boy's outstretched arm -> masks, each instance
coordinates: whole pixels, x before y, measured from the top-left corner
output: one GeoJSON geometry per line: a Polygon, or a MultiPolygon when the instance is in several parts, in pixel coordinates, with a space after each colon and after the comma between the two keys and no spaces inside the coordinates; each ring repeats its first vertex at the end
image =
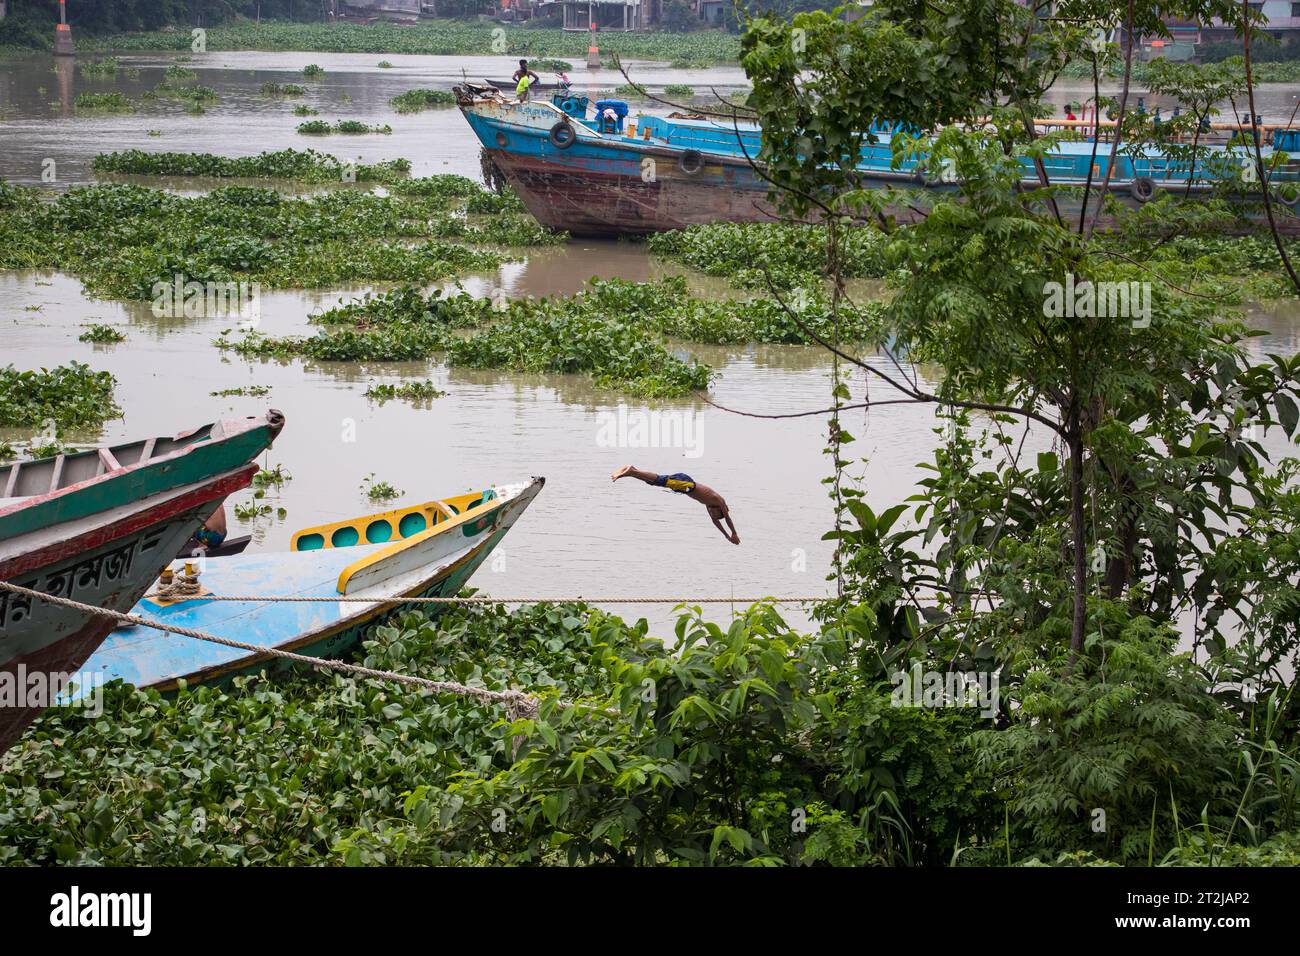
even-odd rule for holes
{"type": "Polygon", "coordinates": [[[738,535],[735,531],[734,525],[731,521],[729,513],[721,516],[716,516],[711,513],[710,517],[715,526],[726,539],[739,546],[740,540],[738,535]],[[722,520],[725,519],[727,523],[732,529],[729,531],[723,527],[722,520]]]}

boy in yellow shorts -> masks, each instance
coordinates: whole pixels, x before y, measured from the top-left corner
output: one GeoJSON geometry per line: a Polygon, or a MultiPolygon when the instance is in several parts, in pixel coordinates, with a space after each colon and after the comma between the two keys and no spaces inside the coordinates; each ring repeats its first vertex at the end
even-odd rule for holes
{"type": "Polygon", "coordinates": [[[631,465],[627,465],[612,474],[612,481],[624,477],[633,477],[653,486],[665,488],[672,492],[684,494],[704,504],[715,526],[733,544],[740,545],[740,539],[734,525],[725,499],[712,488],[695,482],[690,476],[683,473],[663,475],[642,471],[631,465]],[[727,528],[723,527],[722,521],[726,522],[727,528]]]}

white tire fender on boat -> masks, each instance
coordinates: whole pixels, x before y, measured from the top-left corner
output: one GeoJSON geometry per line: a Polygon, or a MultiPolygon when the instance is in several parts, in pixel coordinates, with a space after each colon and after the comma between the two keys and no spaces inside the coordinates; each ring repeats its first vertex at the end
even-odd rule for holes
{"type": "Polygon", "coordinates": [[[704,162],[704,158],[701,152],[697,149],[686,149],[679,157],[678,164],[680,170],[687,175],[693,175],[699,172],[703,168],[704,162]]]}
{"type": "Polygon", "coordinates": [[[1145,176],[1139,176],[1134,179],[1130,185],[1130,194],[1134,200],[1140,203],[1146,203],[1154,197],[1156,190],[1155,182],[1152,178],[1145,176]]]}

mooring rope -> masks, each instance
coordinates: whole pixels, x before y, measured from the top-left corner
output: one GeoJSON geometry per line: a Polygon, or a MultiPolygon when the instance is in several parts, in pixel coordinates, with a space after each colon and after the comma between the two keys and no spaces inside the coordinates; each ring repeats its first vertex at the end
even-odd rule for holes
{"type": "Polygon", "coordinates": [[[448,693],[476,698],[485,702],[504,703],[509,719],[536,718],[538,711],[538,700],[519,690],[495,691],[448,681],[439,681],[371,668],[360,665],[309,656],[221,637],[193,629],[166,624],[138,616],[91,605],[1,581],[0,589],[91,614],[230,647],[368,678],[391,681],[425,689],[438,693],[448,693]]]}
{"type": "Polygon", "coordinates": [[[202,588],[198,574],[192,575],[183,571],[175,575],[171,583],[161,582],[157,596],[165,599],[177,601],[197,596],[201,593],[202,588]]]}
{"type": "MultiPolygon", "coordinates": [[[[236,596],[201,594],[194,599],[204,601],[253,602],[358,603],[377,604],[400,603],[473,604],[584,603],[599,604],[694,604],[736,603],[751,604],[766,602],[781,604],[788,604],[832,600],[834,596],[828,595],[779,598],[771,597],[582,597],[497,597],[485,596],[439,597],[396,596],[388,597],[332,596],[236,596]]],[[[145,595],[142,599],[176,600],[172,595],[161,591],[145,595]]]]}

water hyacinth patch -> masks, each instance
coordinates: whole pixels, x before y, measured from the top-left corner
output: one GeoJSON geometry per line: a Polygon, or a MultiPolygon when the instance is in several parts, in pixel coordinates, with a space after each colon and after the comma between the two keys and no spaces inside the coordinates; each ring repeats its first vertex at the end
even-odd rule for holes
{"type": "Polygon", "coordinates": [[[430,400],[445,396],[447,392],[439,389],[430,381],[413,381],[400,384],[386,383],[374,384],[368,387],[364,393],[366,397],[378,402],[381,406],[389,400],[400,400],[418,404],[427,404],[430,400]]]}
{"type": "Polygon", "coordinates": [[[298,134],[315,135],[327,135],[332,133],[353,134],[365,134],[369,133],[386,134],[392,134],[392,127],[385,124],[372,126],[356,120],[341,120],[332,125],[325,121],[316,120],[303,123],[298,125],[297,130],[298,134]]]}
{"type": "MultiPolygon", "coordinates": [[[[35,189],[10,187],[0,192],[0,268],[58,268],[78,276],[93,295],[153,301],[159,283],[171,284],[177,275],[197,283],[255,282],[270,288],[310,288],[361,282],[426,283],[466,272],[495,268],[507,255],[499,246],[561,240],[518,213],[504,212],[495,217],[466,216],[465,208],[473,193],[432,188],[426,194],[380,196],[354,189],[342,189],[306,198],[288,197],[268,188],[226,185],[201,196],[185,197],[157,189],[114,182],[70,189],[52,203],[42,203],[35,189]]],[[[262,166],[267,157],[206,163],[205,157],[140,153],[119,164],[120,155],[101,165],[120,168],[233,173],[243,169],[291,171],[285,164],[262,166]]],[[[321,154],[293,154],[292,159],[319,158],[321,154]]],[[[323,166],[313,163],[305,171],[312,176],[323,166]]]]}
{"type": "MultiPolygon", "coordinates": [[[[821,276],[826,264],[825,231],[813,226],[779,223],[716,223],[656,234],[649,239],[649,247],[655,254],[680,261],[710,275],[727,277],[735,285],[744,288],[765,289],[769,280],[779,289],[808,284],[810,277],[821,276]]],[[[877,229],[857,228],[848,231],[843,240],[842,273],[845,278],[883,277],[886,273],[885,239],[877,229]]]]}
{"type": "Polygon", "coordinates": [[[125,341],[127,337],[120,330],[111,326],[102,324],[91,324],[86,327],[86,331],[79,335],[78,340],[84,342],[98,344],[113,344],[125,341]]]}
{"type": "Polygon", "coordinates": [[[51,422],[58,431],[100,427],[105,421],[120,417],[121,410],[114,401],[115,378],[106,371],[96,372],[83,363],[74,361],[51,369],[19,371],[12,364],[0,369],[0,427],[29,429],[40,428],[51,422]]]}
{"type": "Polygon", "coordinates": [[[262,96],[274,98],[306,95],[306,88],[299,84],[282,84],[277,82],[269,81],[262,84],[259,91],[262,96]]]}
{"type": "Polygon", "coordinates": [[[108,56],[109,57],[98,58],[78,64],[78,70],[84,76],[90,78],[110,78],[116,76],[120,63],[118,57],[108,56]]]}
{"type": "Polygon", "coordinates": [[[399,113],[413,113],[440,106],[450,106],[455,104],[455,97],[451,92],[443,90],[419,89],[412,89],[390,98],[389,105],[399,113]]]}
{"type": "MultiPolygon", "coordinates": [[[[369,295],[311,317],[324,331],[311,337],[269,337],[252,333],[236,343],[224,338],[217,344],[245,356],[284,358],[299,356],[321,361],[399,361],[442,357],[451,366],[531,372],[591,375],[598,385],[644,397],[673,397],[708,388],[712,372],[706,365],[676,357],[667,345],[668,340],[721,344],[771,343],[800,344],[810,341],[803,328],[820,337],[832,337],[835,325],[824,291],[804,291],[794,316],[768,297],[749,300],[707,300],[690,296],[684,278],[675,277],[650,283],[594,279],[584,294],[553,299],[495,302],[466,295],[423,294],[412,286],[369,295]],[[451,334],[456,330],[474,330],[468,335],[451,334]]],[[[871,342],[881,337],[881,306],[875,303],[841,311],[838,331],[842,342],[871,342]]]]}
{"type": "MultiPolygon", "coordinates": [[[[207,28],[207,42],[211,49],[429,55],[482,55],[485,51],[485,30],[477,24],[441,20],[402,25],[381,22],[364,25],[345,23],[238,23],[207,28]]],[[[694,67],[739,60],[740,37],[721,31],[700,31],[682,34],[661,32],[601,33],[601,52],[631,59],[684,60],[694,67]]],[[[579,62],[586,54],[587,37],[554,29],[507,30],[506,49],[498,52],[509,56],[566,57],[579,62]]],[[[149,50],[189,50],[190,34],[178,31],[129,34],[79,39],[79,47],[112,51],[149,50]]]]}
{"type": "Polygon", "coordinates": [[[264,152],[252,157],[226,157],[203,153],[151,152],[129,150],[97,155],[92,164],[96,172],[112,172],[137,175],[283,179],[314,183],[364,182],[393,183],[405,177],[410,168],[409,160],[399,159],[373,164],[347,164],[332,156],[311,150],[285,150],[264,152]]]}
{"type": "Polygon", "coordinates": [[[110,113],[126,113],[135,112],[136,107],[120,92],[100,93],[85,92],[78,95],[74,101],[74,106],[77,110],[110,113]]]}

